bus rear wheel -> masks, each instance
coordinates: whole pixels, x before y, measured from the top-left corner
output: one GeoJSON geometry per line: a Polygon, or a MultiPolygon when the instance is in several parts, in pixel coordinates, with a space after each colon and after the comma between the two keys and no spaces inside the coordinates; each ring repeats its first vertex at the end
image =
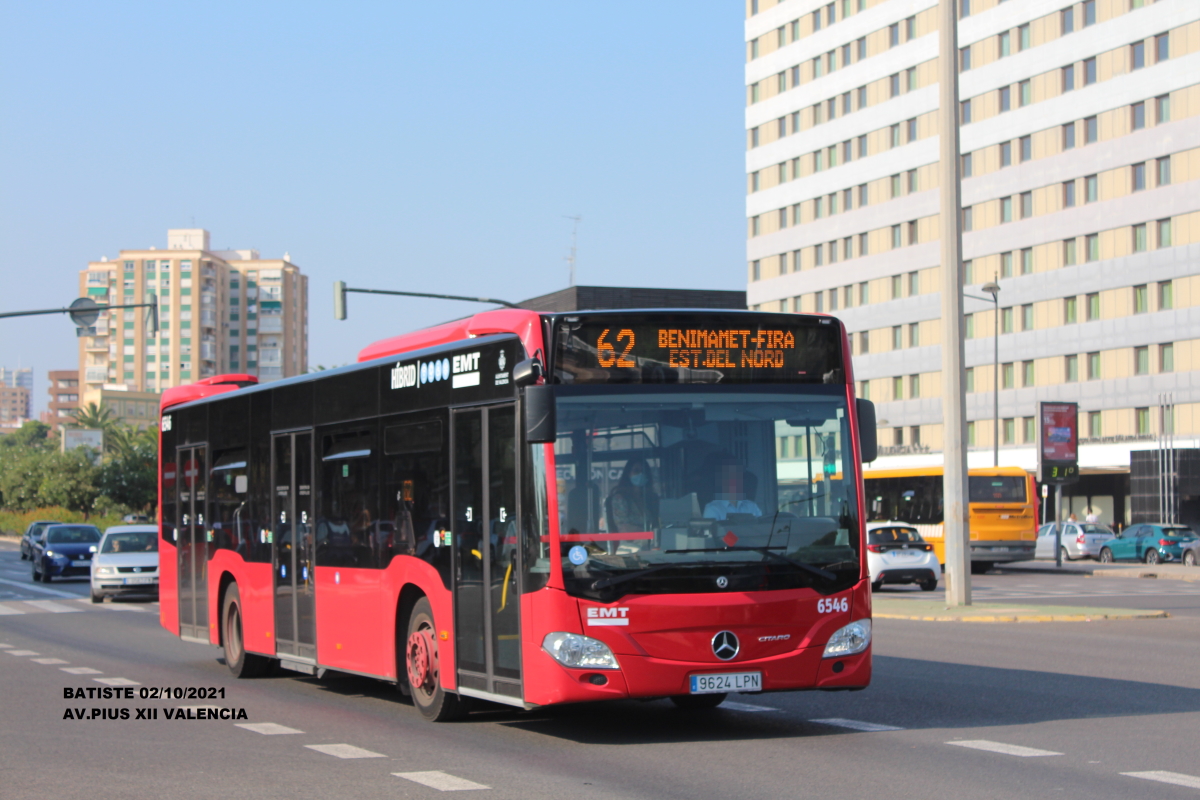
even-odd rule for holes
{"type": "Polygon", "coordinates": [[[452,721],[463,718],[469,709],[467,699],[443,690],[440,680],[440,658],[431,604],[427,598],[422,597],[414,605],[408,623],[403,662],[414,705],[426,720],[438,722],[452,721]]]}
{"type": "Polygon", "coordinates": [[[266,674],[272,666],[272,659],[265,656],[249,653],[245,650],[240,603],[240,596],[236,583],[229,586],[226,592],[222,608],[222,634],[225,663],[236,678],[251,678],[266,674]]]}

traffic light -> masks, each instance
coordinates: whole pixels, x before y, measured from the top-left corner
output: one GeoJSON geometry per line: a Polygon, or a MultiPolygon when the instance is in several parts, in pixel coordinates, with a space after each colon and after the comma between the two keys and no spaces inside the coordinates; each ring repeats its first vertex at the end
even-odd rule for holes
{"type": "Polygon", "coordinates": [[[343,281],[335,281],[334,286],[334,315],[336,320],[346,320],[346,283],[343,281]]]}

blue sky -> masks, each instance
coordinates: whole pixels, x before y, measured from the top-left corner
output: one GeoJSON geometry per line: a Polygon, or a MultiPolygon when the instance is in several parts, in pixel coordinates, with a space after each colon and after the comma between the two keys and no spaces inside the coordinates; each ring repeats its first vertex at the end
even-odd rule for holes
{"type": "MultiPolygon", "coordinates": [[[[741,4],[709,2],[309,3],[29,3],[3,0],[0,52],[0,307],[3,311],[64,306],[77,294],[77,270],[122,248],[165,247],[168,227],[206,227],[216,248],[257,248],[265,258],[287,253],[310,277],[310,364],[347,364],[367,342],[484,308],[460,303],[351,296],[348,321],[332,320],[332,282],[341,278],[353,286],[489,295],[515,301],[566,287],[572,215],[579,214],[578,284],[744,289],[743,45],[741,4]]],[[[76,333],[64,316],[0,320],[0,366],[33,366],[37,377],[35,408],[45,407],[45,372],[77,366],[76,333]]]]}

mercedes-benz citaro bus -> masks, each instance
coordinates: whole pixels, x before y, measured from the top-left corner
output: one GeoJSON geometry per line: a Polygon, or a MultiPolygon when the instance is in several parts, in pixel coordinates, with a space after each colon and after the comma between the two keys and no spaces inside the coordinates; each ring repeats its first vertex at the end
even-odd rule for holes
{"type": "Polygon", "coordinates": [[[277,666],[312,674],[333,670],[394,682],[431,721],[461,717],[476,698],[523,708],[620,698],[670,698],[682,707],[713,707],[730,692],[862,689],[871,677],[871,614],[860,462],[874,459],[874,407],[854,397],[847,333],[833,317],[725,311],[660,310],[547,313],[503,309],[382,341],[365,348],[354,365],[263,384],[246,375],[222,375],[165,392],[160,415],[161,624],[184,639],[222,646],[228,668],[244,678],[277,666]],[[800,436],[814,442],[808,459],[779,459],[780,440],[800,436]]]}

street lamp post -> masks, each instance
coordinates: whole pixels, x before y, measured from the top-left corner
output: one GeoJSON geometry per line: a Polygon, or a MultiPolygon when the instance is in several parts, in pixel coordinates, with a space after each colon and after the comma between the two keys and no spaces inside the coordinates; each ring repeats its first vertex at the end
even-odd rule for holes
{"type": "MultiPolygon", "coordinates": [[[[993,342],[994,348],[993,364],[994,370],[993,385],[993,466],[998,468],[999,422],[998,400],[999,390],[999,359],[998,355],[999,325],[998,293],[1001,289],[995,280],[981,286],[981,290],[991,295],[991,301],[994,307],[994,333],[993,342]]],[[[964,296],[974,299],[987,301],[987,298],[977,296],[964,293],[964,296]]]]}

